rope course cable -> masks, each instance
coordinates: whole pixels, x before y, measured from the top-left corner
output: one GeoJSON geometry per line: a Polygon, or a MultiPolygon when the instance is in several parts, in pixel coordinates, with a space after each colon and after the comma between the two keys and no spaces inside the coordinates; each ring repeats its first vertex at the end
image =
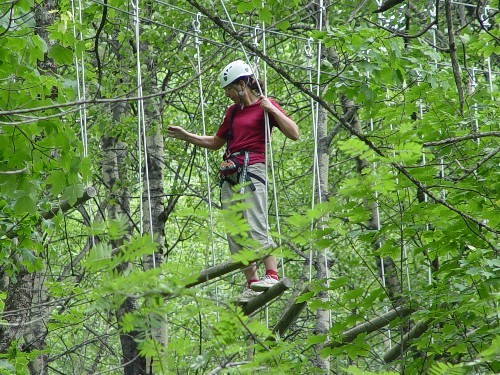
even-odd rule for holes
{"type": "MultiPolygon", "coordinates": [[[[81,131],[81,135],[83,147],[83,156],[88,157],[88,146],[87,123],[87,111],[85,102],[86,98],[85,68],[83,50],[80,58],[76,53],[74,54],[76,74],[77,90],[78,101],[83,101],[83,103],[79,105],[79,118],[81,131]]],[[[73,37],[83,43],[83,37],[81,33],[77,33],[76,24],[76,16],[74,0],[71,0],[71,7],[73,23],[73,37]]],[[[82,22],[81,1],[79,0],[78,9],[78,20],[81,25],[82,22]]],[[[76,45],[74,50],[77,50],[76,45]]]]}
{"type": "MultiPolygon", "coordinates": [[[[83,157],[88,157],[88,132],[87,119],[86,90],[85,60],[83,50],[81,51],[81,55],[79,58],[77,53],[74,54],[78,101],[83,103],[78,106],[79,110],[79,118],[83,150],[83,157]]],[[[74,0],[71,0],[71,12],[73,24],[73,36],[75,40],[79,40],[83,44],[83,36],[81,32],[77,32],[77,24],[74,0]]],[[[78,21],[81,26],[82,23],[82,4],[81,0],[78,0],[78,21]]],[[[93,208],[90,200],[88,200],[87,204],[90,217],[93,217],[93,208]]],[[[95,236],[91,236],[92,245],[95,246],[95,236]]],[[[89,176],[87,176],[85,183],[88,187],[89,183],[89,176]]],[[[78,50],[75,44],[75,51],[78,50]]]]}
{"type": "MultiPolygon", "coordinates": [[[[143,215],[144,217],[143,206],[143,195],[142,158],[144,158],[144,163],[147,199],[148,203],[148,210],[149,228],[151,236],[154,237],[151,201],[151,194],[149,174],[148,155],[147,132],[145,114],[143,94],[142,71],[140,53],[141,49],[140,38],[140,7],[139,0],[131,0],[131,5],[133,9],[133,19],[135,39],[136,57],[137,83],[137,95],[139,99],[137,100],[138,134],[139,187],[140,201],[139,203],[141,220],[140,225],[141,236],[144,230],[143,215]]],[[[153,268],[156,268],[156,262],[155,255],[153,252],[152,257],[153,268]]]]}
{"type": "MultiPolygon", "coordinates": [[[[199,38],[201,31],[200,27],[201,25],[200,19],[202,13],[198,13],[193,23],[193,27],[195,34],[195,41],[194,41],[196,50],[197,66],[198,84],[200,104],[200,111],[202,126],[202,133],[205,137],[207,133],[206,129],[205,106],[205,98],[203,89],[200,46],[201,42],[199,38]]],[[[210,247],[212,259],[212,267],[216,264],[215,244],[214,227],[214,221],[212,197],[212,192],[210,180],[210,173],[208,155],[208,150],[204,147],[205,174],[208,199],[210,234],[210,247]]],[[[216,283],[215,288],[215,295],[217,307],[219,303],[219,293],[218,286],[216,283]]],[[[206,262],[206,266],[211,265],[206,262]]],[[[217,311],[217,318],[219,315],[217,311]]]]}

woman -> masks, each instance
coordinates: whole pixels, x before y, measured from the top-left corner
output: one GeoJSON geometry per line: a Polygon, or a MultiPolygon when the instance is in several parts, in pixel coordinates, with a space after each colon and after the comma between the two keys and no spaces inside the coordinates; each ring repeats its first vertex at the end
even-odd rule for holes
{"type": "MultiPolygon", "coordinates": [[[[299,129],[295,122],[289,118],[275,101],[259,94],[262,87],[256,80],[249,65],[238,59],[225,67],[220,74],[219,81],[226,94],[234,103],[227,109],[223,122],[214,136],[204,136],[191,133],[178,126],[169,126],[168,135],[211,150],[217,150],[226,144],[224,159],[220,167],[221,173],[221,198],[223,209],[228,208],[234,193],[234,186],[238,184],[245,186],[243,191],[250,194],[246,201],[251,206],[242,213],[251,228],[249,234],[263,249],[276,247],[274,241],[269,237],[266,225],[266,162],[265,157],[266,143],[265,111],[269,114],[269,127],[277,127],[288,139],[297,140],[299,136],[299,129]]],[[[256,264],[250,264],[244,271],[247,281],[247,286],[238,301],[243,304],[278,282],[277,264],[275,256],[267,256],[263,261],[267,272],[264,277],[259,281],[256,264]]],[[[242,247],[228,234],[229,247],[232,253],[238,252],[242,247]]]]}

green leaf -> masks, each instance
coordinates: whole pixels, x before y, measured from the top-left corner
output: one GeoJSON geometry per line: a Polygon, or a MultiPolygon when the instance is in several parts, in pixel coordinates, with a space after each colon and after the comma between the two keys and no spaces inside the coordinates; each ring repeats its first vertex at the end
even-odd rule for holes
{"type": "Polygon", "coordinates": [[[330,290],[334,290],[339,288],[345,285],[349,282],[350,278],[346,276],[342,276],[334,280],[329,283],[329,288],[330,290]]]}
{"type": "Polygon", "coordinates": [[[73,62],[73,52],[68,48],[62,46],[58,44],[54,44],[50,49],[48,55],[50,58],[54,59],[54,62],[58,65],[71,65],[73,62]]]}
{"type": "Polygon", "coordinates": [[[310,335],[307,339],[307,343],[311,345],[320,344],[325,342],[327,337],[327,335],[310,335]]]}
{"type": "Polygon", "coordinates": [[[82,183],[76,183],[66,187],[66,188],[63,193],[61,198],[68,201],[68,203],[72,206],[76,203],[77,199],[81,197],[83,194],[85,187],[82,183]]]}
{"type": "Polygon", "coordinates": [[[283,31],[285,31],[290,28],[291,23],[287,20],[280,22],[275,26],[278,28],[283,31]]]}
{"type": "Polygon", "coordinates": [[[31,52],[37,60],[42,61],[44,60],[45,54],[48,50],[48,47],[44,39],[42,38],[38,35],[34,35],[32,39],[32,40],[34,47],[31,52]]]}
{"type": "Polygon", "coordinates": [[[444,374],[449,375],[459,375],[466,374],[466,371],[467,372],[465,368],[461,367],[461,365],[455,365],[447,363],[437,362],[428,370],[428,374],[431,375],[440,375],[444,374]]]}
{"type": "Polygon", "coordinates": [[[493,339],[489,347],[481,352],[480,355],[482,357],[489,360],[492,360],[496,358],[499,358],[500,354],[500,335],[497,334],[493,339]]]}
{"type": "Polygon", "coordinates": [[[237,8],[238,12],[241,13],[250,12],[254,10],[255,8],[255,6],[252,1],[242,1],[238,3],[237,8]]]}
{"type": "Polygon", "coordinates": [[[66,179],[66,175],[63,171],[59,170],[53,170],[47,178],[46,181],[47,185],[50,185],[50,189],[52,194],[56,196],[62,192],[66,187],[67,186],[66,179]]]}
{"type": "Polygon", "coordinates": [[[272,22],[273,17],[271,11],[266,7],[262,7],[264,8],[259,9],[258,15],[259,13],[259,19],[263,22],[268,23],[272,22]]]}
{"type": "Polygon", "coordinates": [[[108,234],[112,240],[117,240],[122,238],[126,236],[129,231],[129,224],[127,220],[124,216],[120,216],[108,222],[108,234]]]}
{"type": "Polygon", "coordinates": [[[37,206],[35,202],[31,197],[27,195],[23,195],[17,199],[15,204],[14,207],[14,211],[16,215],[21,216],[27,213],[30,214],[35,214],[37,210],[37,206]]]}
{"type": "Polygon", "coordinates": [[[316,294],[313,292],[307,292],[301,295],[296,298],[296,303],[300,303],[308,301],[316,294]]]}

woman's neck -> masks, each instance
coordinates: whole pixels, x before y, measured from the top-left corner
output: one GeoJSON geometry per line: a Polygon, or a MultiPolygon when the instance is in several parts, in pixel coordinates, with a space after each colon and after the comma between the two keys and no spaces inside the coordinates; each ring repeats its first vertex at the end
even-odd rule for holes
{"type": "Polygon", "coordinates": [[[253,104],[257,102],[259,99],[259,97],[252,92],[254,91],[249,90],[247,91],[246,91],[244,96],[243,97],[243,103],[239,103],[242,104],[245,106],[248,106],[253,104]]]}

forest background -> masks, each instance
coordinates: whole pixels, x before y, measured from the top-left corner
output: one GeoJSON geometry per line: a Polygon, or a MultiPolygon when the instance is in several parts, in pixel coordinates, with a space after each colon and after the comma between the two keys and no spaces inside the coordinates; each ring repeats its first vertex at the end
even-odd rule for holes
{"type": "Polygon", "coordinates": [[[311,1],[291,0],[227,1],[13,0],[0,3],[0,372],[22,374],[189,374],[216,373],[337,374],[403,373],[412,374],[483,374],[500,372],[498,233],[499,229],[498,106],[499,41],[498,3],[486,1],[311,1]],[[256,257],[250,250],[230,258],[224,233],[246,231],[236,212],[220,213],[217,166],[221,156],[165,137],[167,125],[180,125],[195,133],[214,134],[229,103],[216,81],[221,68],[234,59],[248,59],[265,81],[268,95],[276,99],[301,128],[301,140],[292,143],[276,131],[269,149],[269,225],[279,246],[275,251],[285,283],[267,300],[243,308],[233,303],[244,283],[240,268],[256,257]]]}

